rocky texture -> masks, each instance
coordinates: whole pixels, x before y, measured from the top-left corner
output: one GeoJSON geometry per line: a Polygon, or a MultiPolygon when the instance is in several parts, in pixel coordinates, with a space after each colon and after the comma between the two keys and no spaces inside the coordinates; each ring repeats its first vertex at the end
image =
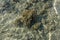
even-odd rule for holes
{"type": "Polygon", "coordinates": [[[60,37],[58,32],[60,27],[59,28],[60,24],[59,25],[60,22],[58,16],[56,13],[53,4],[54,6],[54,1],[56,0],[0,0],[0,40],[59,40],[59,36],[60,37]]]}

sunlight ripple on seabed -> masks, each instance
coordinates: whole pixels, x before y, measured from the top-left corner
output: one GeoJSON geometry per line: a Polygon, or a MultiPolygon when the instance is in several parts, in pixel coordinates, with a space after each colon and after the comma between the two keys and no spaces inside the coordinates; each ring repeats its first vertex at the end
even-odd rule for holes
{"type": "MultiPolygon", "coordinates": [[[[57,16],[58,14],[56,7],[56,4],[57,0],[54,0],[53,7],[56,14],[57,16]]],[[[49,40],[51,40],[51,37],[52,33],[50,31],[49,33],[49,40]]]]}

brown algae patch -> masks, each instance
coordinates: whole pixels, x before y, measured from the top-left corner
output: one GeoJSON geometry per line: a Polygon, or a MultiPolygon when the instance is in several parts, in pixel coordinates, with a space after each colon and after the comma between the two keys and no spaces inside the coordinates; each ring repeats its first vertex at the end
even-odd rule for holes
{"type": "Polygon", "coordinates": [[[29,27],[33,26],[31,24],[36,21],[36,19],[37,15],[35,10],[34,9],[32,10],[26,10],[22,12],[22,17],[15,20],[15,24],[19,24],[20,26],[21,23],[29,28],[29,27]]]}
{"type": "MultiPolygon", "coordinates": [[[[39,14],[38,15],[37,10],[33,9],[23,10],[23,11],[21,16],[23,17],[18,16],[21,18],[17,18],[15,21],[15,25],[20,26],[22,25],[22,27],[27,27],[29,29],[30,28],[31,29],[38,30],[36,29],[43,30],[46,31],[44,30],[48,31],[56,29],[55,28],[54,24],[56,23],[51,23],[51,21],[53,21],[54,20],[52,16],[51,15],[52,19],[48,16],[50,16],[49,13],[50,15],[49,11],[50,13],[49,9],[53,7],[52,6],[49,2],[47,2],[43,5],[42,9],[41,9],[39,14]],[[50,23],[53,25],[53,27],[49,24],[50,23]],[[50,28],[50,26],[51,26],[51,27],[50,28]]],[[[31,4],[32,3],[28,4],[31,5],[31,4]]],[[[27,6],[27,8],[28,8],[28,7],[27,6]]]]}

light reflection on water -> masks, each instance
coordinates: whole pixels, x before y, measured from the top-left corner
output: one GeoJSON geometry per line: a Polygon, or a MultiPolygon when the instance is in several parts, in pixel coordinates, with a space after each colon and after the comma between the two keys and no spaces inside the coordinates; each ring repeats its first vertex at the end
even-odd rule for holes
{"type": "Polygon", "coordinates": [[[60,15],[60,0],[56,0],[56,8],[59,15],[60,15]]]}

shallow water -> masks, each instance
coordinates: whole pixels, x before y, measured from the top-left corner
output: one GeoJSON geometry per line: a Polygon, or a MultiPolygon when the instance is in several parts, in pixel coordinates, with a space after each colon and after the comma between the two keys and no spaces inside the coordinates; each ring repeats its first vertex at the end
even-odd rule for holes
{"type": "MultiPolygon", "coordinates": [[[[0,0],[0,40],[59,40],[60,39],[59,37],[60,37],[60,11],[59,10],[60,10],[60,1],[58,0],[56,1],[56,3],[55,3],[56,5],[55,5],[56,10],[54,10],[54,6],[51,8],[48,9],[48,14],[49,16],[47,16],[48,19],[51,22],[52,20],[54,20],[54,22],[58,23],[58,25],[56,26],[56,30],[53,31],[51,32],[48,32],[48,30],[46,30],[43,27],[45,27],[46,25],[43,24],[43,25],[42,24],[40,28],[39,27],[37,31],[32,29],[32,30],[25,27],[25,25],[23,25],[23,27],[20,27],[19,25],[17,26],[14,23],[16,19],[20,18],[22,16],[22,12],[25,11],[25,9],[29,10],[28,9],[34,9],[37,10],[37,13],[39,16],[38,17],[37,20],[39,23],[43,17],[46,17],[44,16],[42,17],[41,15],[39,15],[40,14],[40,10],[42,10],[43,9],[44,3],[42,2],[41,1],[37,2],[36,3],[34,2],[31,4],[31,6],[27,6],[30,5],[30,4],[29,4],[28,3],[26,4],[26,2],[29,2],[30,3],[31,1],[28,0],[20,0],[19,2],[15,3],[12,0],[9,1],[9,0],[0,0]],[[56,14],[56,11],[57,11],[58,14],[56,14]],[[28,7],[28,9],[26,7],[28,7]],[[57,17],[55,15],[57,15],[57,17]],[[56,18],[54,18],[55,16],[56,18]],[[41,29],[40,31],[39,29],[41,29]],[[43,29],[45,30],[43,31],[43,29]],[[40,5],[40,4],[42,4],[40,5]],[[42,29],[41,28],[42,27],[42,29]],[[38,18],[39,18],[39,19],[38,18]],[[53,18],[54,18],[54,19],[53,18]],[[39,20],[40,20],[40,21],[39,20]],[[44,33],[45,32],[45,33],[44,33]]],[[[51,27],[53,27],[53,25],[47,25],[47,26],[50,26],[48,28],[50,29],[51,27]]],[[[53,22],[51,24],[53,24],[53,22]]],[[[43,22],[44,23],[44,21],[43,22]]],[[[44,19],[43,19],[44,20],[44,19]]],[[[55,25],[56,25],[56,24],[55,25]]]]}

